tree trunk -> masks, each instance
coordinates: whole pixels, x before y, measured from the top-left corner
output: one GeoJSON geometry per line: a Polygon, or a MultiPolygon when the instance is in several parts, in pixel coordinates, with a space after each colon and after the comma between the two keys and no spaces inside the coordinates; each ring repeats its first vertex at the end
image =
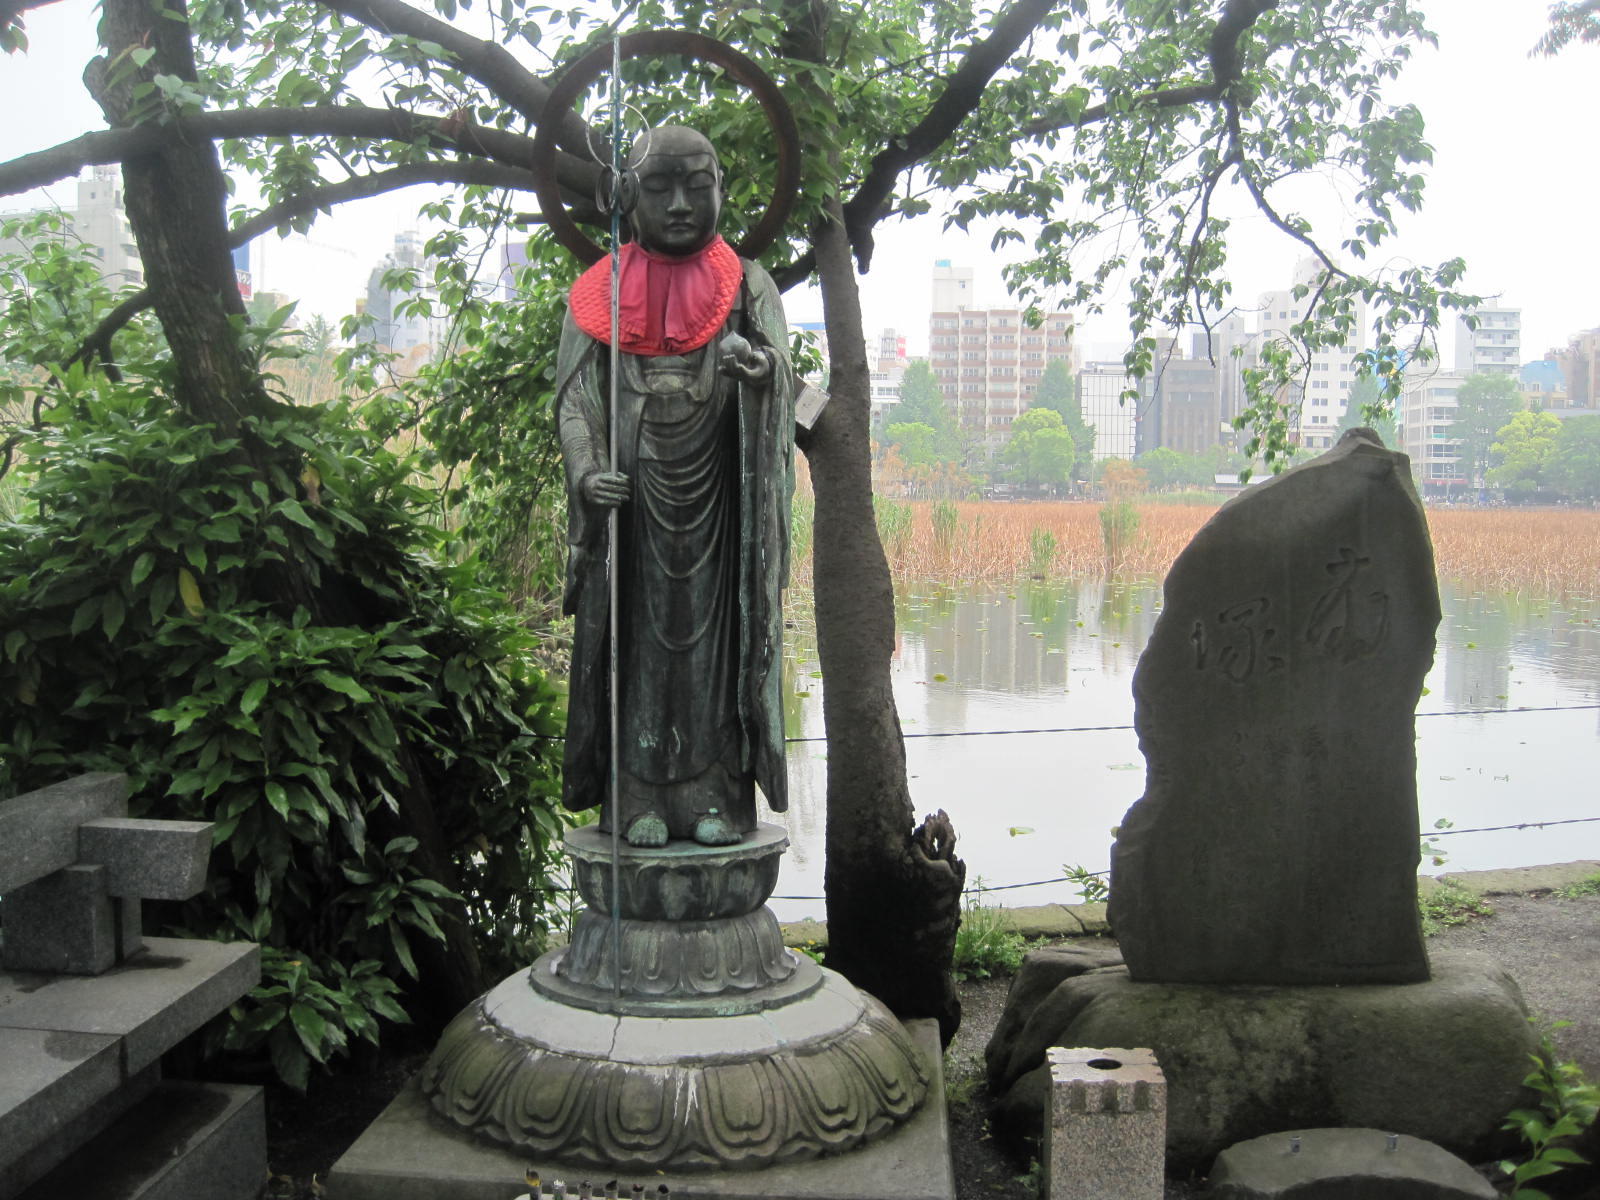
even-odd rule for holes
{"type": "Polygon", "coordinates": [[[831,401],[806,450],[816,495],[813,571],[819,656],[824,676],[824,713],[828,750],[825,888],[829,934],[828,964],[886,1003],[900,1017],[935,1017],[946,1045],[959,1026],[960,1008],[950,972],[966,866],[954,856],[954,836],[942,811],[913,833],[914,813],[906,776],[904,747],[890,680],[890,661],[894,646],[894,611],[891,578],[874,519],[869,434],[870,387],[857,284],[841,211],[836,201],[813,234],[829,349],[831,401]]]}
{"type": "MultiPolygon", "coordinates": [[[[233,320],[245,317],[227,240],[225,179],[213,142],[168,139],[157,152],[127,159],[123,165],[125,208],[140,250],[152,302],[172,354],[176,375],[173,398],[188,420],[215,425],[221,435],[242,437],[242,457],[259,471],[286,450],[261,444],[240,426],[247,417],[268,415],[276,405],[240,342],[233,320]]],[[[100,36],[108,55],[89,64],[84,80],[113,126],[131,125],[132,89],[160,72],[193,82],[197,72],[183,0],[105,0],[100,36]],[[145,47],[156,52],[139,68],[130,53],[145,47]]],[[[483,990],[484,980],[471,931],[460,906],[448,906],[442,922],[446,943],[418,937],[413,949],[426,984],[413,1000],[413,1016],[425,1027],[440,1027],[483,990]]],[[[415,861],[420,871],[455,889],[456,872],[418,765],[403,745],[400,754],[410,785],[400,790],[398,815],[380,804],[370,815],[374,834],[386,840],[405,833],[419,840],[415,861]]],[[[369,624],[386,616],[364,611],[343,582],[325,575],[319,584],[291,557],[258,582],[264,598],[287,608],[304,607],[322,624],[369,624]]]]}

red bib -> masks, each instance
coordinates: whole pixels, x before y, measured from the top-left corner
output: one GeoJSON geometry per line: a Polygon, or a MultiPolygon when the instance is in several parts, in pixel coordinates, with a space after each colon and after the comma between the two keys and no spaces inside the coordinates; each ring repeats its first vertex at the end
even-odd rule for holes
{"type": "MultiPolygon", "coordinates": [[[[692,255],[677,257],[654,254],[632,242],[621,249],[619,331],[622,351],[647,356],[680,355],[706,345],[722,328],[732,308],[742,277],[742,266],[735,251],[718,235],[692,255]]],[[[580,329],[603,344],[610,345],[611,255],[589,267],[575,282],[570,293],[571,313],[580,329]]]]}

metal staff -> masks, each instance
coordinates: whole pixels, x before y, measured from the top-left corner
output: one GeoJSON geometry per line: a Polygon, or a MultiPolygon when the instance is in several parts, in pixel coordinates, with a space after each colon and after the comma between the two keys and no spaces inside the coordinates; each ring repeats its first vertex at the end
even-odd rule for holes
{"type": "MultiPolygon", "coordinates": [[[[613,956],[613,996],[620,1002],[622,965],[620,902],[620,812],[619,623],[619,552],[620,504],[611,508],[608,516],[609,702],[609,787],[612,812],[611,849],[611,937],[613,956]]],[[[612,48],[611,111],[611,189],[610,206],[612,254],[610,322],[608,437],[609,467],[615,473],[619,460],[618,405],[621,364],[620,337],[621,213],[623,202],[621,147],[621,62],[620,35],[614,32],[612,48]]]]}

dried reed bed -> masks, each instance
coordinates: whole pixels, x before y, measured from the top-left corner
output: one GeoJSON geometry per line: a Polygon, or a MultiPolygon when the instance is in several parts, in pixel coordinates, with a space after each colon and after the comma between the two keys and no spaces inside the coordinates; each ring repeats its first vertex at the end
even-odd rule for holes
{"type": "MultiPolygon", "coordinates": [[[[1108,572],[1098,504],[1077,502],[1044,503],[958,502],[941,506],[936,502],[887,503],[878,518],[892,573],[898,579],[932,579],[972,581],[1006,580],[1033,574],[1056,576],[1098,576],[1108,572]]],[[[1159,577],[1215,508],[1206,506],[1138,505],[1139,527],[1117,569],[1124,574],[1159,577]]],[[[809,560],[796,560],[796,583],[811,584],[809,560]]]]}
{"type": "Polygon", "coordinates": [[[1487,586],[1600,596],[1600,511],[1564,509],[1499,509],[1435,508],[1427,511],[1439,576],[1487,586]]]}
{"type": "MultiPolygon", "coordinates": [[[[937,502],[885,503],[879,521],[892,572],[898,580],[1001,581],[1037,574],[1080,577],[1105,575],[1108,567],[1100,520],[1101,504],[1078,502],[1037,503],[959,502],[944,506],[943,520],[936,518],[937,502]]],[[[1600,595],[1600,512],[1590,510],[1430,508],[1427,512],[1440,576],[1481,586],[1600,595]]],[[[1130,546],[1117,566],[1119,573],[1159,579],[1202,524],[1216,511],[1214,506],[1135,503],[1140,523],[1130,546]]],[[[795,584],[811,586],[808,538],[795,561],[795,584]]]]}

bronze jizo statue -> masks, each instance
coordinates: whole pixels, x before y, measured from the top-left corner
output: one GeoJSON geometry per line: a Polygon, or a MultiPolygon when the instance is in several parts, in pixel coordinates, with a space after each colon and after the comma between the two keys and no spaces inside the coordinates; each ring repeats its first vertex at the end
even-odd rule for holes
{"type": "Polygon", "coordinates": [[[558,357],[557,416],[569,491],[569,552],[565,607],[576,619],[565,757],[564,801],[573,810],[602,806],[601,828],[617,821],[628,844],[645,848],[684,838],[708,845],[735,844],[756,827],[755,787],[776,812],[787,807],[781,698],[782,642],[781,590],[787,578],[795,387],[779,293],[764,269],[739,257],[716,232],[722,198],[721,169],[710,141],[691,129],[666,125],[643,135],[629,160],[640,186],[631,222],[636,239],[620,248],[620,367],[615,413],[610,405],[611,256],[594,265],[574,285],[558,357]],[[617,512],[618,630],[618,776],[615,807],[610,794],[609,513],[617,512]],[[616,421],[616,462],[610,461],[611,422],[616,421]]]}

